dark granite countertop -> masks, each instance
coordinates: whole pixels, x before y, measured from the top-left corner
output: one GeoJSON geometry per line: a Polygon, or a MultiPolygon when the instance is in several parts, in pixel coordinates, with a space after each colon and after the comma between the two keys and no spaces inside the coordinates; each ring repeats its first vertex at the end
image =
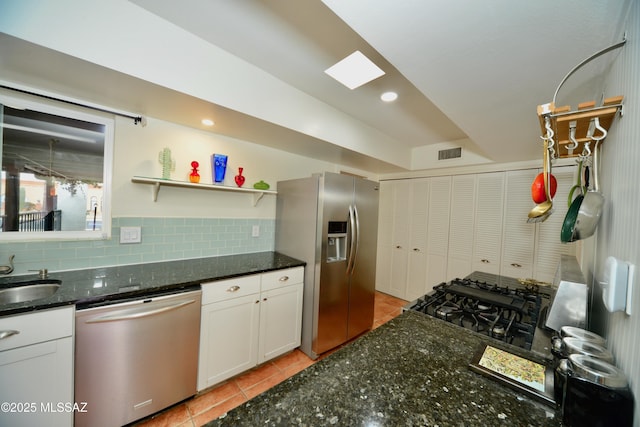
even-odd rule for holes
{"type": "MultiPolygon", "coordinates": [[[[67,305],[90,303],[116,299],[124,299],[168,291],[178,291],[201,283],[305,265],[303,262],[276,252],[262,252],[245,254],[152,263],[87,269],[71,271],[50,273],[44,282],[61,281],[61,288],[51,297],[28,302],[5,304],[0,304],[0,316],[67,305]]],[[[17,283],[38,280],[36,273],[30,275],[12,276],[0,278],[0,289],[13,286],[17,283]]]]}
{"type": "Polygon", "coordinates": [[[396,318],[372,331],[301,372],[206,425],[208,427],[225,426],[443,426],[561,426],[561,414],[553,408],[515,391],[496,381],[470,370],[468,366],[475,351],[485,342],[531,358],[536,358],[527,352],[514,347],[497,345],[496,341],[420,313],[406,312],[396,318]]]}

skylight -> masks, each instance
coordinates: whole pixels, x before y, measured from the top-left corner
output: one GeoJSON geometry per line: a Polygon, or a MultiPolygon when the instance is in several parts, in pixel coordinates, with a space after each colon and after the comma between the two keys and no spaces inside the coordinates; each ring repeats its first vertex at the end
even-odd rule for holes
{"type": "Polygon", "coordinates": [[[363,54],[359,50],[355,52],[343,59],[326,70],[324,72],[350,89],[354,89],[367,83],[385,74],[385,72],[376,65],[363,54]]]}

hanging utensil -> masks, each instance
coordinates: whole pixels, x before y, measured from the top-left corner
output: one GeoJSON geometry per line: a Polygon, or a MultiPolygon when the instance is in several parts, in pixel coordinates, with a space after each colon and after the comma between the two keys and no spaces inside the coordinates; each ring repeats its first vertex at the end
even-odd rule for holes
{"type": "Polygon", "coordinates": [[[593,182],[594,186],[593,190],[589,189],[585,195],[578,212],[572,236],[573,240],[579,240],[587,238],[593,235],[599,222],[605,200],[603,195],[599,190],[599,152],[600,146],[599,142],[605,138],[607,134],[606,129],[602,128],[599,123],[597,116],[594,120],[595,125],[594,134],[596,129],[600,131],[603,135],[596,137],[592,134],[591,139],[595,141],[593,153],[593,182]]]}
{"type": "MultiPolygon", "coordinates": [[[[579,210],[584,198],[584,195],[589,186],[589,166],[584,166],[584,187],[585,191],[580,193],[570,204],[561,228],[560,238],[561,236],[561,242],[566,243],[575,241],[573,236],[575,225],[579,210]]],[[[582,167],[581,167],[578,174],[578,182],[582,183],[582,167]]],[[[581,160],[581,166],[585,162],[585,160],[581,160]]]]}
{"type": "Polygon", "coordinates": [[[577,173],[576,183],[571,187],[568,195],[567,206],[570,207],[574,199],[574,194],[576,190],[579,190],[579,195],[585,195],[588,186],[582,184],[583,182],[582,178],[583,176],[585,165],[584,166],[585,161],[581,156],[577,162],[578,166],[577,173]]]}
{"type": "Polygon", "coordinates": [[[538,204],[532,208],[528,215],[527,223],[544,222],[553,212],[553,203],[549,187],[550,185],[549,178],[551,166],[550,162],[549,143],[553,141],[549,139],[545,139],[544,143],[543,158],[543,177],[546,200],[538,204]]]}

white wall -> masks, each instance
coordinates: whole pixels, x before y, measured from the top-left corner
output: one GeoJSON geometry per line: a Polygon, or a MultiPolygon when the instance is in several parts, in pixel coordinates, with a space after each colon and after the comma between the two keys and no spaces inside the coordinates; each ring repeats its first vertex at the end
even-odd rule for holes
{"type": "Polygon", "coordinates": [[[187,181],[191,169],[190,164],[195,159],[200,165],[201,183],[212,183],[210,156],[215,153],[228,154],[228,162],[224,185],[235,186],[234,177],[239,166],[244,168],[243,175],[247,178],[243,187],[252,187],[255,182],[263,180],[271,185],[271,189],[277,189],[277,181],[310,176],[311,174],[326,171],[338,171],[336,165],[296,155],[255,144],[154,119],[148,118],[146,126],[134,125],[132,121],[124,118],[118,118],[116,122],[113,183],[112,212],[113,217],[185,217],[252,218],[275,218],[275,196],[267,195],[253,208],[252,196],[242,193],[200,190],[172,187],[161,187],[157,202],[152,201],[150,185],[135,184],[130,181],[133,176],[162,177],[162,168],[158,160],[158,153],[165,147],[169,147],[176,162],[175,170],[171,175],[171,179],[187,181]]]}
{"type": "Polygon", "coordinates": [[[601,296],[601,286],[597,283],[601,279],[605,260],[610,255],[635,264],[636,270],[640,268],[640,188],[640,8],[640,1],[632,1],[626,25],[627,43],[621,50],[613,65],[606,81],[605,96],[624,95],[624,116],[616,120],[602,146],[600,184],[602,192],[607,200],[596,236],[586,241],[585,261],[583,271],[593,283],[594,310],[592,318],[592,329],[605,335],[616,359],[616,364],[624,370],[631,384],[636,402],[634,426],[640,426],[640,338],[640,270],[636,274],[634,293],[631,303],[633,313],[629,316],[621,312],[609,314],[604,311],[601,296]]]}

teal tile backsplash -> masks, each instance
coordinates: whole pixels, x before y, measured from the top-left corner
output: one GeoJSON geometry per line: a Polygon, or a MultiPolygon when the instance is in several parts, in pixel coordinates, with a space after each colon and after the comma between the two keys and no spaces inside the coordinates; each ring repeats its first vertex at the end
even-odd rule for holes
{"type": "Polygon", "coordinates": [[[112,223],[112,236],[110,240],[31,242],[4,243],[0,248],[0,264],[6,264],[10,255],[15,254],[13,275],[26,273],[30,270],[46,268],[50,271],[56,271],[139,263],[163,261],[269,251],[274,250],[275,219],[193,218],[157,218],[138,217],[134,218],[113,218],[112,223]],[[124,226],[141,227],[141,243],[127,244],[120,244],[120,228],[124,226]],[[254,225],[259,226],[259,237],[252,237],[252,229],[254,225]]]}

